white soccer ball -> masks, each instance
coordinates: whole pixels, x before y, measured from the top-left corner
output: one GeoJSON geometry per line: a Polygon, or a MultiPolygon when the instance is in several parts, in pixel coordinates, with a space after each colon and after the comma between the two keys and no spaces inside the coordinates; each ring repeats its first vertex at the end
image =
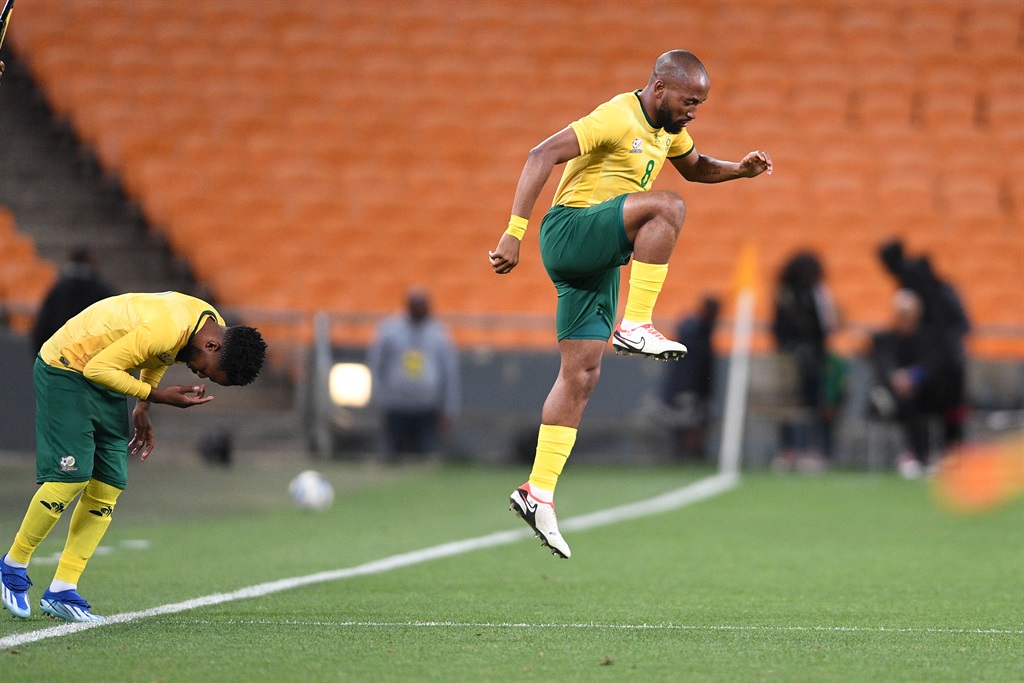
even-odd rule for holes
{"type": "Polygon", "coordinates": [[[308,470],[302,472],[291,481],[288,488],[289,495],[294,505],[301,509],[322,511],[330,507],[334,499],[334,491],[331,485],[320,473],[313,470],[308,470]]]}

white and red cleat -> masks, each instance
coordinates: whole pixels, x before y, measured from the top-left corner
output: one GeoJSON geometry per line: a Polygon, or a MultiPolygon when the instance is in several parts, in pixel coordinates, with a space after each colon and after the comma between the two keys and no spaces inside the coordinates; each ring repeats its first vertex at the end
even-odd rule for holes
{"type": "Polygon", "coordinates": [[[510,509],[531,527],[544,546],[549,547],[555,555],[567,560],[571,555],[570,548],[559,532],[553,503],[544,502],[534,498],[527,483],[516,489],[510,496],[510,509]]]}
{"type": "Polygon", "coordinates": [[[627,331],[620,324],[613,333],[613,346],[618,354],[627,355],[642,355],[663,360],[677,360],[683,358],[687,352],[687,348],[682,344],[667,339],[655,329],[652,323],[643,324],[627,331]]]}

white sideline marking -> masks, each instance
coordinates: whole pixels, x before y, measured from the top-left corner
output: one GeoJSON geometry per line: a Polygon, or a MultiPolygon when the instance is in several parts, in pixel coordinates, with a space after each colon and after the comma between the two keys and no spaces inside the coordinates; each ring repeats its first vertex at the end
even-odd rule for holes
{"type": "Polygon", "coordinates": [[[726,625],[645,624],[561,623],[472,622],[429,621],[377,622],[344,621],[338,622],[283,620],[244,620],[230,619],[226,621],[188,620],[184,623],[211,625],[270,625],[316,627],[385,627],[496,628],[583,629],[608,630],[676,630],[699,631],[812,632],[856,632],[879,633],[885,632],[912,633],[1024,635],[1024,630],[968,628],[832,626],[782,626],[726,625]]]}
{"type": "MultiPolygon", "coordinates": [[[[65,636],[97,627],[130,622],[149,617],[176,613],[237,600],[255,598],[303,586],[380,573],[487,548],[508,545],[534,535],[528,527],[439,545],[396,555],[353,567],[327,571],[264,583],[227,593],[219,593],[138,611],[109,616],[103,622],[70,623],[0,638],[0,651],[50,638],[65,636]]],[[[564,520],[560,525],[563,529],[584,530],[671,510],[720,494],[735,487],[740,479],[735,473],[715,475],[654,498],[564,520]]]]}
{"type": "MultiPolygon", "coordinates": [[[[137,539],[135,540],[124,540],[119,543],[118,547],[131,550],[147,550],[150,546],[150,541],[143,539],[137,539]]],[[[46,556],[33,556],[32,561],[33,565],[54,565],[58,564],[62,553],[58,551],[46,556]]],[[[109,555],[115,552],[115,547],[107,545],[100,545],[94,550],[94,555],[109,555]]]]}

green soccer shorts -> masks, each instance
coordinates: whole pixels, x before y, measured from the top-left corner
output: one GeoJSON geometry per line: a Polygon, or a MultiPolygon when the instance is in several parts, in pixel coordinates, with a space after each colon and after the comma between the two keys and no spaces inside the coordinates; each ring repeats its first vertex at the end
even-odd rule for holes
{"type": "Polygon", "coordinates": [[[539,239],[542,261],[557,290],[558,299],[556,319],[558,339],[595,339],[605,341],[611,337],[617,312],[620,280],[620,267],[629,262],[633,248],[626,235],[623,219],[624,194],[592,207],[582,208],[555,206],[549,210],[542,221],[539,239]]]}
{"type": "Polygon", "coordinates": [[[128,428],[126,397],[88,380],[79,373],[50,366],[37,356],[33,371],[33,379],[36,395],[36,424],[37,482],[84,482],[94,478],[106,484],[124,490],[127,484],[128,428]]]}

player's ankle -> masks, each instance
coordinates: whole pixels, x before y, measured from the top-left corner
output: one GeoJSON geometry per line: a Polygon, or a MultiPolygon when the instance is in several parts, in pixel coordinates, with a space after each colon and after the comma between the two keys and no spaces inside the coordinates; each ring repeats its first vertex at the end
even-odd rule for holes
{"type": "Polygon", "coordinates": [[[619,325],[619,328],[627,332],[631,331],[637,328],[650,323],[652,321],[647,321],[639,322],[630,320],[623,318],[619,325]]]}
{"type": "Polygon", "coordinates": [[[553,503],[553,491],[541,488],[535,485],[527,483],[527,484],[530,495],[537,500],[544,503],[553,503]]]}

